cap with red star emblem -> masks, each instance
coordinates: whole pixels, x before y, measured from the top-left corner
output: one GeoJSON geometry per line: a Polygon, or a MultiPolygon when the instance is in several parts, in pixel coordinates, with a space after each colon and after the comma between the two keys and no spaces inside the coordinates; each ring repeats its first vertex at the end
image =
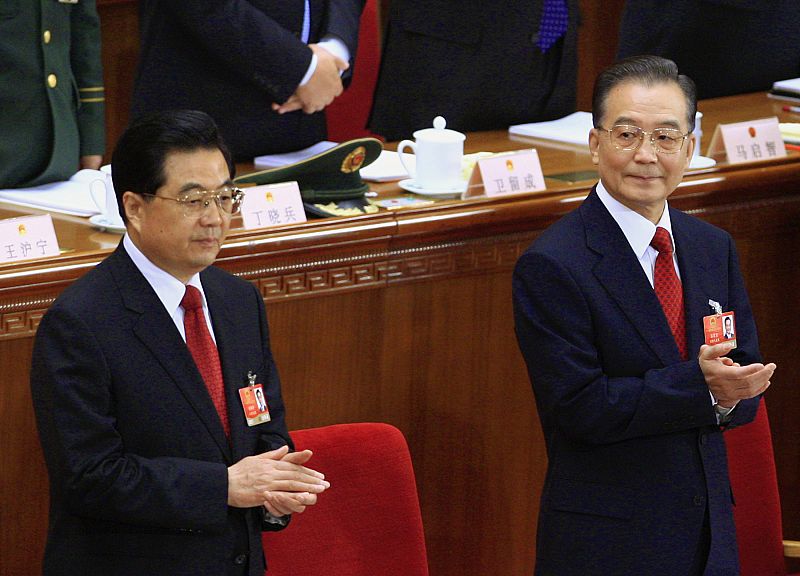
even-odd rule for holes
{"type": "Polygon", "coordinates": [[[239,185],[253,184],[257,185],[293,181],[297,181],[306,211],[311,216],[325,217],[338,215],[335,210],[324,208],[329,205],[344,208],[365,208],[369,205],[365,197],[368,187],[361,178],[359,170],[375,161],[384,147],[379,140],[372,138],[361,138],[342,143],[321,153],[292,164],[251,173],[237,177],[234,181],[239,185]]]}

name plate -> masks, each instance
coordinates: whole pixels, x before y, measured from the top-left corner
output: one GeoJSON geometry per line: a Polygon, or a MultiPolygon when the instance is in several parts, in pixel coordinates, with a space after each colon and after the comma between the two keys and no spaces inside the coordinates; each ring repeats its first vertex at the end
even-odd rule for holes
{"type": "Polygon", "coordinates": [[[245,196],[242,205],[241,212],[245,229],[256,229],[288,224],[307,222],[306,217],[297,181],[282,183],[249,187],[244,189],[245,196]]]}
{"type": "Polygon", "coordinates": [[[14,262],[54,256],[58,256],[60,252],[51,217],[48,213],[44,215],[23,217],[0,220],[0,263],[14,262]]]}
{"type": "Polygon", "coordinates": [[[467,190],[464,194],[465,198],[483,195],[491,197],[501,195],[541,191],[546,189],[543,175],[537,151],[533,149],[497,154],[478,159],[471,176],[467,190]]]}
{"type": "Polygon", "coordinates": [[[780,131],[777,117],[729,124],[721,124],[717,125],[709,145],[708,156],[720,160],[726,160],[732,164],[742,163],[782,157],[787,155],[785,146],[780,131]]]}

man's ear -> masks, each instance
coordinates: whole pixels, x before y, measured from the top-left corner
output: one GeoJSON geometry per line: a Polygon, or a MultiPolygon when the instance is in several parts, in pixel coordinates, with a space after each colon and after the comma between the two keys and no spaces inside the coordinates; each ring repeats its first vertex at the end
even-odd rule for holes
{"type": "Polygon", "coordinates": [[[592,128],[589,133],[589,146],[592,162],[595,166],[599,164],[599,149],[600,143],[599,136],[599,132],[596,128],[592,128]]]}
{"type": "Polygon", "coordinates": [[[694,153],[694,149],[697,144],[696,138],[694,133],[690,133],[687,138],[686,153],[686,163],[685,165],[687,169],[694,153]]]}
{"type": "Polygon", "coordinates": [[[129,191],[125,191],[122,197],[124,211],[126,216],[127,222],[137,230],[139,229],[143,215],[145,201],[141,195],[129,191]]]}

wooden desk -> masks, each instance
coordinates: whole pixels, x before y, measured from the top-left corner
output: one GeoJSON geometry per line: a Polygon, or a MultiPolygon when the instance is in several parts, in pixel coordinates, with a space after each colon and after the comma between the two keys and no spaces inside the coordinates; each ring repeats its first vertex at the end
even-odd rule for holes
{"type": "MultiPolygon", "coordinates": [[[[538,501],[547,459],[527,376],[513,333],[510,280],[516,258],[542,229],[579,204],[593,183],[548,179],[548,192],[489,200],[447,201],[428,207],[349,218],[320,220],[266,232],[234,231],[220,254],[219,265],[256,283],[268,304],[274,351],[281,373],[291,429],[354,421],[387,421],[401,428],[408,439],[417,475],[432,575],[494,574],[527,576],[532,573],[538,501]]],[[[670,202],[731,232],[736,239],[760,331],[764,356],[780,366],[767,396],[772,421],[787,537],[800,537],[800,434],[796,423],[800,415],[800,366],[792,333],[800,312],[800,268],[793,254],[800,242],[800,155],[793,153],[785,159],[742,166],[723,166],[690,173],[670,202]]],[[[61,290],[101,260],[120,239],[92,229],[84,219],[55,216],[58,237],[66,253],[51,261],[0,266],[0,354],[4,376],[0,391],[0,548],[2,576],[38,573],[47,525],[47,478],[35,429],[28,384],[32,338],[40,317],[61,290]]],[[[469,135],[466,151],[515,149],[536,144],[547,175],[592,169],[587,152],[576,147],[556,148],[537,141],[510,141],[504,132],[469,135]]],[[[759,94],[702,102],[706,140],[719,120],[736,121],[780,114],[780,103],[759,94]]],[[[9,206],[0,206],[0,219],[17,213],[9,206]]],[[[377,187],[386,195],[399,191],[394,184],[377,187]]]]}

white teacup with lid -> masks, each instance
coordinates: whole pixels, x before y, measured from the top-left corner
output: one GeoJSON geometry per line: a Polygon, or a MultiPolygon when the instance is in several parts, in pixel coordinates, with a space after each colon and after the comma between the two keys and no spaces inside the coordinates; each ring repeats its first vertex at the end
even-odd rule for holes
{"type": "Polygon", "coordinates": [[[465,134],[445,128],[446,122],[443,117],[437,116],[433,122],[433,128],[429,128],[418,130],[413,133],[415,141],[403,140],[398,144],[397,150],[401,163],[414,181],[415,185],[424,190],[460,190],[464,185],[461,174],[462,170],[463,146],[465,134]],[[415,169],[410,168],[404,160],[403,150],[410,147],[415,153],[415,169]]]}

